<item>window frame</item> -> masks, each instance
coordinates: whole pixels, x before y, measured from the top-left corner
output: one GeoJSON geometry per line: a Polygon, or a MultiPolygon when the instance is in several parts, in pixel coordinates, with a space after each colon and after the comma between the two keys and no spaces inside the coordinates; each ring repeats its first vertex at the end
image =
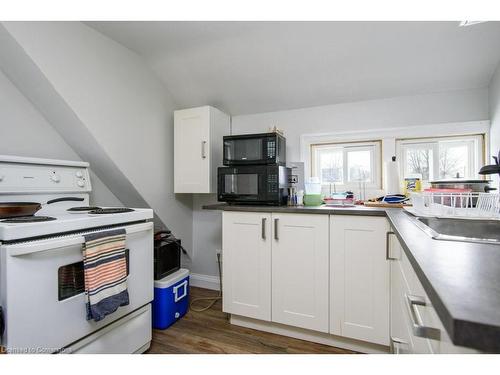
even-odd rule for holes
{"type": "Polygon", "coordinates": [[[343,158],[342,163],[343,179],[343,183],[325,182],[321,181],[323,187],[328,187],[334,184],[338,189],[350,190],[359,188],[360,181],[346,181],[349,175],[348,166],[348,156],[349,151],[363,151],[365,150],[372,151],[371,164],[371,172],[373,176],[371,181],[365,183],[365,187],[371,189],[382,189],[382,139],[375,140],[351,141],[328,142],[320,143],[312,143],[309,145],[310,151],[310,177],[318,177],[322,180],[318,169],[317,160],[317,150],[332,148],[338,148],[342,149],[343,158]]]}
{"type": "Polygon", "coordinates": [[[422,146],[423,149],[426,145],[433,150],[432,171],[429,171],[429,180],[422,182],[429,183],[431,181],[440,180],[440,150],[439,143],[449,142],[450,143],[457,143],[461,141],[469,141],[473,143],[473,149],[468,156],[468,163],[471,173],[467,176],[459,177],[463,179],[484,179],[484,176],[479,175],[478,172],[481,166],[484,165],[486,156],[486,134],[469,134],[431,137],[424,137],[404,138],[396,139],[396,150],[397,160],[400,160],[399,171],[402,180],[405,178],[406,159],[404,151],[406,145],[422,146]]]}

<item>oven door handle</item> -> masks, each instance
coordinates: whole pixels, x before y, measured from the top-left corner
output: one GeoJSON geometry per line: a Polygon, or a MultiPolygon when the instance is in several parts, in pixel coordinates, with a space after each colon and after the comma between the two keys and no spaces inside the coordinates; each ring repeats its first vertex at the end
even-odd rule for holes
{"type": "MultiPolygon", "coordinates": [[[[43,240],[23,243],[10,245],[6,244],[4,246],[8,248],[8,254],[13,257],[17,257],[32,254],[53,251],[62,248],[75,245],[83,244],[85,240],[83,236],[74,236],[69,235],[68,238],[52,239],[43,240]]],[[[148,222],[146,223],[138,224],[125,228],[127,235],[147,230],[152,230],[153,226],[153,222],[148,222]]]]}

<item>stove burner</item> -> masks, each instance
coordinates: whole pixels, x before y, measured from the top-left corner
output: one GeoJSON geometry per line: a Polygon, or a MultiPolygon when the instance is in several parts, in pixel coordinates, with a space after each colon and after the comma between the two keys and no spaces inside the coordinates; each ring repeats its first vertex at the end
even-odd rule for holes
{"type": "Polygon", "coordinates": [[[99,209],[93,210],[89,212],[89,214],[94,215],[104,214],[108,214],[123,213],[135,211],[133,209],[129,208],[101,208],[99,209]]]}
{"type": "Polygon", "coordinates": [[[89,211],[98,210],[102,208],[95,206],[82,206],[80,207],[73,207],[68,209],[67,211],[72,212],[85,212],[89,211]]]}
{"type": "Polygon", "coordinates": [[[13,217],[1,220],[0,221],[0,222],[5,223],[24,223],[39,222],[52,221],[57,219],[53,217],[43,216],[20,216],[18,217],[13,217]]]}

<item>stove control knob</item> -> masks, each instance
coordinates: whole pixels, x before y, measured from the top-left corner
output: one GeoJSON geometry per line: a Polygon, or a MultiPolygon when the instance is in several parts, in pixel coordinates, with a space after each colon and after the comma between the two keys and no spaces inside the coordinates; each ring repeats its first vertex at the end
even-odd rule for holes
{"type": "Polygon", "coordinates": [[[82,180],[78,180],[77,183],[78,186],[83,188],[84,186],[85,188],[85,184],[82,180]]]}
{"type": "Polygon", "coordinates": [[[51,180],[56,183],[59,183],[60,181],[60,176],[56,174],[54,174],[51,176],[51,180]]]}
{"type": "Polygon", "coordinates": [[[83,179],[83,175],[81,171],[77,171],[75,174],[77,178],[81,179],[82,177],[83,179]]]}

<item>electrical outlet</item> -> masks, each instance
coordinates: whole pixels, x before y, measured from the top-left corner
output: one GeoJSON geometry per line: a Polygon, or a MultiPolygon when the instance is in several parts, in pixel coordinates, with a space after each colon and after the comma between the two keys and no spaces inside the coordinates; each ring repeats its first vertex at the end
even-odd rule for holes
{"type": "Polygon", "coordinates": [[[296,175],[290,175],[289,178],[289,183],[295,184],[298,183],[298,176],[296,175]]]}

